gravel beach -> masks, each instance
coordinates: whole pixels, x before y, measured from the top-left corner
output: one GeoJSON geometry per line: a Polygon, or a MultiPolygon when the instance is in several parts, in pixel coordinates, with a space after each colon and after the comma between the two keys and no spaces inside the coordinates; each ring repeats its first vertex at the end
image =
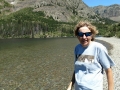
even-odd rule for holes
{"type": "MultiPolygon", "coordinates": [[[[120,54],[119,56],[120,50],[120,39],[119,39],[115,37],[106,38],[104,37],[99,37],[95,39],[102,40],[103,40],[111,44],[112,46],[113,44],[113,49],[111,51],[111,55],[110,55],[114,62],[115,62],[115,66],[111,68],[113,69],[114,80],[115,88],[114,90],[120,90],[120,71],[119,73],[120,69],[120,64],[119,59],[120,61],[120,54]]],[[[104,90],[108,90],[106,88],[107,86],[106,75],[104,75],[104,90]]]]}

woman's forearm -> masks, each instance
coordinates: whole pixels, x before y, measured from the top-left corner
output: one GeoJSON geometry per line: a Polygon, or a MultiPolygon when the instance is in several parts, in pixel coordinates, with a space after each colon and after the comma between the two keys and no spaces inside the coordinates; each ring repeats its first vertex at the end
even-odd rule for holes
{"type": "Polygon", "coordinates": [[[111,68],[110,68],[106,70],[107,79],[108,83],[108,90],[114,90],[114,83],[112,70],[111,68]]]}
{"type": "Polygon", "coordinates": [[[73,83],[71,81],[67,89],[67,90],[71,90],[72,89],[72,85],[73,83]]]}
{"type": "Polygon", "coordinates": [[[70,83],[67,89],[67,90],[71,90],[73,85],[74,85],[75,81],[75,72],[74,72],[70,83]]]}

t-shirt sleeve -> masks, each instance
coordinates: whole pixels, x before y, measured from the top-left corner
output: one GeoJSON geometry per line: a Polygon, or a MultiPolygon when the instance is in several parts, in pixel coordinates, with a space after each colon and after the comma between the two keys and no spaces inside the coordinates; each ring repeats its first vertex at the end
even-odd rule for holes
{"type": "Polygon", "coordinates": [[[106,69],[107,69],[115,65],[114,62],[108,54],[108,52],[106,48],[104,47],[100,49],[99,56],[99,61],[105,70],[106,69]]]}

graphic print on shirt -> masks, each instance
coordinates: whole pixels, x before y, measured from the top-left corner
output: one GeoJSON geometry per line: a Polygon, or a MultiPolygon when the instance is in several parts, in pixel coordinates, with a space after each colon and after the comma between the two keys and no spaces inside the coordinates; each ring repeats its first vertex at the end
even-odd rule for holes
{"type": "Polygon", "coordinates": [[[77,61],[88,63],[93,63],[94,61],[94,56],[90,55],[79,55],[77,61]]]}

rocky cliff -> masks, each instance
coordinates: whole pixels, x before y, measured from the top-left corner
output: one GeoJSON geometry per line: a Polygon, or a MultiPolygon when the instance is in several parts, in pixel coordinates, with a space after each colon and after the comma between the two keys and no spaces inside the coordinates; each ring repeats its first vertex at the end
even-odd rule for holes
{"type": "Polygon", "coordinates": [[[34,9],[34,11],[44,11],[47,17],[48,16],[52,16],[55,20],[62,21],[72,21],[78,19],[78,17],[87,18],[90,16],[94,16],[95,14],[92,10],[92,9],[87,6],[82,0],[5,0],[15,7],[13,9],[13,11],[16,11],[22,9],[20,8],[29,7],[33,7],[34,9]]]}
{"type": "Polygon", "coordinates": [[[108,18],[115,21],[120,21],[120,5],[116,4],[108,6],[99,6],[93,7],[93,11],[97,14],[98,14],[103,17],[108,18]]]}
{"type": "MultiPolygon", "coordinates": [[[[95,18],[97,13],[99,15],[102,17],[108,18],[115,21],[120,21],[120,5],[117,4],[108,6],[97,6],[92,8],[87,6],[82,0],[4,0],[9,3],[12,7],[12,9],[9,9],[13,12],[14,10],[14,12],[26,7],[33,7],[34,9],[34,11],[45,11],[43,12],[47,15],[45,16],[52,16],[55,20],[59,21],[63,21],[67,22],[77,20],[79,18],[83,18],[90,19],[90,17],[94,17],[95,20],[96,19],[98,18],[95,18]]],[[[92,18],[91,20],[93,20],[92,18]]]]}

